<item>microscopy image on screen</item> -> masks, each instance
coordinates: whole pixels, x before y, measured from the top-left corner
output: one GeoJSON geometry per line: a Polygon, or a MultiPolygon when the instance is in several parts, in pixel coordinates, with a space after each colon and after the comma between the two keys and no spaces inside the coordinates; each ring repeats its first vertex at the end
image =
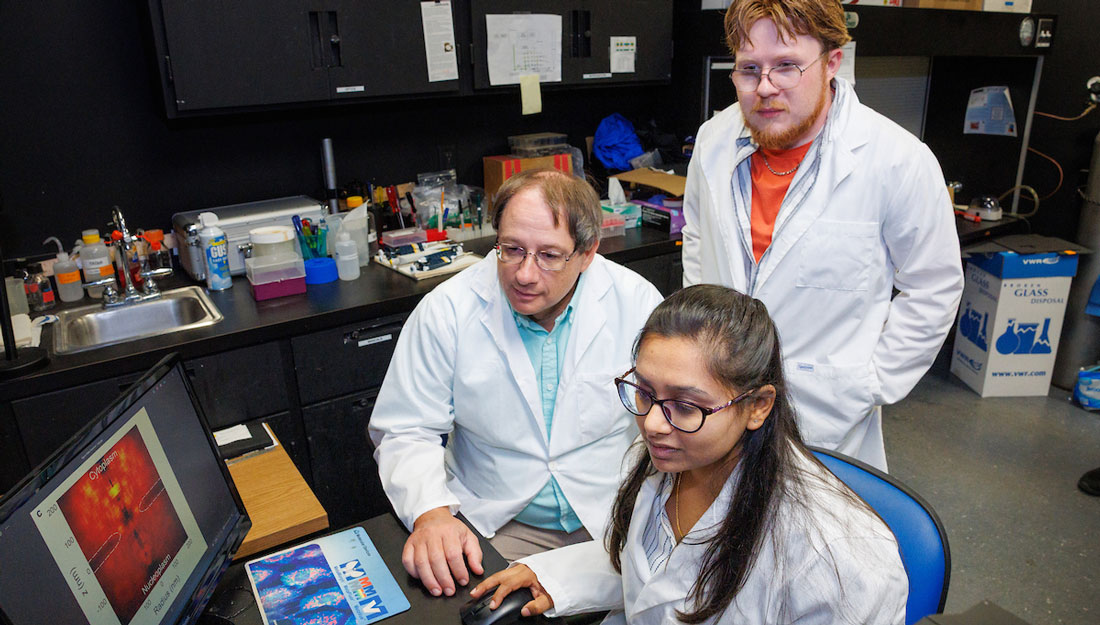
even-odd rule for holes
{"type": "Polygon", "coordinates": [[[70,487],[57,500],[57,504],[90,568],[122,625],[128,625],[143,603],[165,574],[187,540],[187,534],[138,427],[133,427],[113,445],[70,487]]]}

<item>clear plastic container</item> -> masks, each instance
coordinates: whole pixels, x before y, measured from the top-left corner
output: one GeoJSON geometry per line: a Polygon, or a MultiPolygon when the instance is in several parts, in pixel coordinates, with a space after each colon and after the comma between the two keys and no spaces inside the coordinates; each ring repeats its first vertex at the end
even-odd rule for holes
{"type": "Polygon", "coordinates": [[[559,133],[545,132],[512,136],[508,137],[511,154],[521,157],[535,157],[561,153],[570,149],[567,139],[567,135],[559,133]]]}
{"type": "Polygon", "coordinates": [[[623,218],[605,213],[601,228],[601,238],[603,239],[620,236],[624,236],[625,232],[625,222],[623,218]]]}
{"type": "Polygon", "coordinates": [[[245,260],[246,275],[251,286],[253,296],[256,301],[297,294],[306,292],[304,261],[297,254],[289,253],[254,257],[245,260]]]}

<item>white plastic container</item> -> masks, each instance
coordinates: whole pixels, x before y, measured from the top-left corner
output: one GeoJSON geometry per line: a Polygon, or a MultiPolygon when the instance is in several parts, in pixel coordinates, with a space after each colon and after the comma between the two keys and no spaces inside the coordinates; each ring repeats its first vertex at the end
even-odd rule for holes
{"type": "Polygon", "coordinates": [[[84,296],[80,272],[77,265],[64,250],[60,241],[55,237],[50,237],[44,243],[54,242],[59,249],[52,269],[57,288],[58,294],[62,302],[73,302],[81,300],[84,296]]]}
{"type": "MultiPolygon", "coordinates": [[[[80,251],[80,257],[85,282],[93,282],[105,277],[113,276],[114,271],[110,256],[110,252],[107,247],[101,240],[98,230],[90,229],[82,231],[82,240],[84,244],[80,251]]],[[[103,287],[91,287],[88,294],[94,298],[101,298],[103,293],[103,287]]]]}
{"type": "Polygon", "coordinates": [[[256,228],[249,231],[249,239],[252,246],[251,257],[260,257],[281,254],[293,254],[301,257],[300,247],[297,243],[294,230],[291,226],[281,226],[277,225],[256,228]]]}
{"type": "Polygon", "coordinates": [[[224,231],[217,226],[218,218],[214,213],[206,212],[199,215],[200,226],[199,237],[200,246],[206,265],[206,282],[208,289],[213,291],[227,289],[232,286],[228,260],[228,241],[224,231]]]}
{"type": "Polygon", "coordinates": [[[360,275],[360,269],[358,249],[357,243],[351,239],[350,234],[346,231],[342,231],[338,236],[338,240],[335,247],[336,256],[335,258],[339,279],[345,281],[349,281],[358,279],[360,275]]]}

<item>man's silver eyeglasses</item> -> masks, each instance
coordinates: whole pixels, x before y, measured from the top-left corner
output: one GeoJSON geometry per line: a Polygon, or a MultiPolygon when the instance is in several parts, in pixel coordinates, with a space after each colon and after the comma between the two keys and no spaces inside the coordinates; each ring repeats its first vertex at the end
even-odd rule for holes
{"type": "Polygon", "coordinates": [[[554,251],[529,251],[522,247],[503,243],[498,243],[495,247],[499,260],[505,264],[520,264],[529,256],[533,256],[537,267],[547,271],[559,271],[565,268],[568,261],[576,254],[576,250],[567,255],[554,251]]]}
{"type": "Polygon", "coordinates": [[[762,77],[766,77],[776,89],[783,90],[792,89],[798,85],[804,72],[820,59],[829,54],[829,50],[820,55],[805,67],[800,67],[792,62],[784,62],[765,71],[755,65],[751,64],[735,68],[731,73],[731,79],[738,92],[753,92],[759,87],[762,77]]]}
{"type": "Polygon", "coordinates": [[[659,405],[665,418],[672,427],[686,433],[694,433],[702,428],[707,416],[740,402],[754,393],[756,389],[751,389],[722,405],[711,408],[703,407],[690,402],[672,399],[658,399],[650,392],[625,379],[635,371],[633,367],[626,373],[615,380],[620,400],[629,412],[637,416],[643,416],[649,413],[654,405],[659,405]]]}

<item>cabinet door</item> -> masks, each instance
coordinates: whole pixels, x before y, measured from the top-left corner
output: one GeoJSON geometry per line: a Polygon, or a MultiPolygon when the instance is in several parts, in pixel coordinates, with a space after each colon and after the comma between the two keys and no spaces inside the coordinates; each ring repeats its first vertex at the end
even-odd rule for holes
{"type": "Polygon", "coordinates": [[[188,360],[185,365],[198,399],[203,408],[211,428],[215,430],[232,425],[287,410],[289,406],[286,380],[279,343],[272,342],[188,360]]]}
{"type": "Polygon", "coordinates": [[[309,447],[313,489],[322,505],[328,513],[331,527],[337,528],[389,512],[391,508],[381,485],[366,428],[375,403],[375,393],[369,392],[322,403],[303,409],[303,419],[309,447]]]}
{"type": "Polygon", "coordinates": [[[180,111],[277,104],[328,99],[328,76],[320,38],[324,20],[323,12],[309,10],[309,3],[298,0],[160,0],[163,15],[167,57],[157,61],[169,64],[167,70],[174,89],[176,108],[180,111]]]}
{"type": "Polygon", "coordinates": [[[681,254],[673,253],[627,262],[625,266],[641,275],[652,283],[660,292],[663,296],[667,297],[682,287],[682,263],[681,254]]]}
{"type": "Polygon", "coordinates": [[[109,405],[123,391],[142,374],[136,373],[47,393],[11,402],[13,414],[18,425],[29,465],[35,467],[47,458],[71,437],[109,405]]]}
{"type": "Polygon", "coordinates": [[[491,87],[489,80],[487,49],[488,35],[485,18],[486,14],[554,14],[562,17],[561,50],[562,79],[560,83],[547,83],[543,86],[593,85],[607,83],[666,82],[671,80],[672,29],[673,0],[622,0],[616,3],[599,0],[471,0],[471,28],[474,45],[474,87],[481,89],[491,87]],[[611,37],[635,37],[634,72],[612,74],[610,62],[611,37]]]}
{"type": "Polygon", "coordinates": [[[325,33],[323,38],[328,47],[330,92],[331,97],[338,99],[368,96],[385,96],[457,91],[459,86],[457,79],[429,82],[420,0],[342,0],[333,3],[338,9],[325,14],[325,33]]]}
{"type": "Polygon", "coordinates": [[[673,0],[628,0],[617,2],[608,2],[601,0],[582,0],[565,15],[565,28],[570,46],[562,52],[566,59],[566,82],[573,84],[588,84],[597,82],[624,83],[671,81],[673,0]],[[633,37],[634,72],[611,72],[611,37],[633,37]]]}

